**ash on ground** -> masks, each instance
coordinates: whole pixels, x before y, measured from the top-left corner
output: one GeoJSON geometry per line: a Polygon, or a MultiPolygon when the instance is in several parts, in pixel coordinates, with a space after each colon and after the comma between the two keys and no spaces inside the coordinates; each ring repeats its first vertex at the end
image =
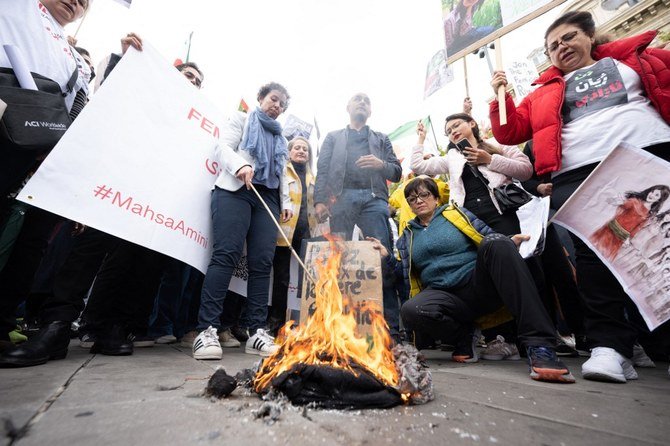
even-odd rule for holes
{"type": "Polygon", "coordinates": [[[424,404],[434,399],[434,393],[432,380],[432,376],[425,362],[425,358],[420,353],[412,344],[397,344],[392,350],[399,375],[399,388],[400,393],[410,395],[409,404],[424,404]]]}

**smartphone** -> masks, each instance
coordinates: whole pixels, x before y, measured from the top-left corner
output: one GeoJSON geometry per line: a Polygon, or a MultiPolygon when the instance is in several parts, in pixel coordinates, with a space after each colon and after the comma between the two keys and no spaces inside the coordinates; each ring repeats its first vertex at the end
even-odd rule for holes
{"type": "Polygon", "coordinates": [[[472,147],[468,139],[466,138],[464,138],[459,141],[456,144],[457,149],[462,153],[466,148],[470,148],[472,147]]]}

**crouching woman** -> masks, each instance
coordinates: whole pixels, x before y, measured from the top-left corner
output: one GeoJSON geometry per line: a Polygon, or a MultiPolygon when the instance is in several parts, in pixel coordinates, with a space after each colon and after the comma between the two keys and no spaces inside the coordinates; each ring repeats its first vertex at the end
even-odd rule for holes
{"type": "Polygon", "coordinates": [[[477,362],[474,333],[474,321],[505,306],[517,321],[519,339],[528,354],[531,379],[555,382],[574,382],[573,376],[555,354],[555,329],[539,298],[533,280],[518,251],[518,246],[527,236],[515,235],[511,238],[495,233],[466,209],[448,205],[438,206],[439,191],[435,181],[429,178],[418,177],[406,186],[404,193],[406,200],[417,217],[410,221],[397,243],[400,262],[375,240],[371,240],[381,255],[396,272],[410,287],[413,297],[402,306],[401,316],[406,327],[420,335],[452,343],[457,346],[452,357],[457,362],[477,362]]]}

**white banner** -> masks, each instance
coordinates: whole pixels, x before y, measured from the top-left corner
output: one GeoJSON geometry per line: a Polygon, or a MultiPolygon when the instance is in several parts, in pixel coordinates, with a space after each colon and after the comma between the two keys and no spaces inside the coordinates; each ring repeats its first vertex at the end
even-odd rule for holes
{"type": "Polygon", "coordinates": [[[33,205],[181,260],[204,272],[209,262],[212,243],[210,207],[210,192],[219,169],[213,153],[224,119],[214,106],[152,47],[145,43],[143,52],[130,49],[20,194],[19,199],[33,205]]]}
{"type": "Polygon", "coordinates": [[[670,319],[670,199],[670,163],[641,150],[622,144],[608,155],[553,217],[552,221],[565,227],[581,238],[600,258],[610,269],[634,302],[651,330],[670,319]]]}

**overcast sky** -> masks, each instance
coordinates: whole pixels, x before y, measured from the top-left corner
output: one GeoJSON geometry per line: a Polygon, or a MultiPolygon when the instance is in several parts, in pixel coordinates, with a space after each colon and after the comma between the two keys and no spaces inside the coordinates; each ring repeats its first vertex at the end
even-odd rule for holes
{"type": "MultiPolygon", "coordinates": [[[[253,107],[258,86],[273,79],[287,86],[292,98],[288,112],[308,121],[316,114],[322,134],[347,125],[346,102],[358,90],[368,93],[372,101],[373,114],[369,122],[372,128],[388,133],[403,123],[430,114],[435,122],[441,123],[446,115],[459,111],[465,94],[462,60],[454,64],[455,80],[424,102],[423,95],[426,67],[430,58],[443,44],[440,0],[256,0],[234,1],[208,0],[134,0],[129,10],[112,0],[94,0],[77,36],[78,44],[90,50],[95,64],[109,53],[120,51],[119,39],[129,31],[136,32],[158,49],[171,64],[175,58],[185,58],[188,35],[193,30],[191,60],[199,64],[205,74],[203,93],[220,108],[224,114],[236,109],[241,96],[253,107]]],[[[542,45],[545,27],[572,1],[567,2],[503,38],[503,58],[523,59],[535,48],[542,45]]],[[[488,84],[490,77],[486,61],[471,55],[467,57],[470,90],[475,106],[474,114],[482,117],[487,114],[486,100],[493,94],[488,84]]],[[[441,144],[446,139],[439,128],[436,133],[441,144]]],[[[78,22],[67,28],[74,35],[78,22]]]]}

